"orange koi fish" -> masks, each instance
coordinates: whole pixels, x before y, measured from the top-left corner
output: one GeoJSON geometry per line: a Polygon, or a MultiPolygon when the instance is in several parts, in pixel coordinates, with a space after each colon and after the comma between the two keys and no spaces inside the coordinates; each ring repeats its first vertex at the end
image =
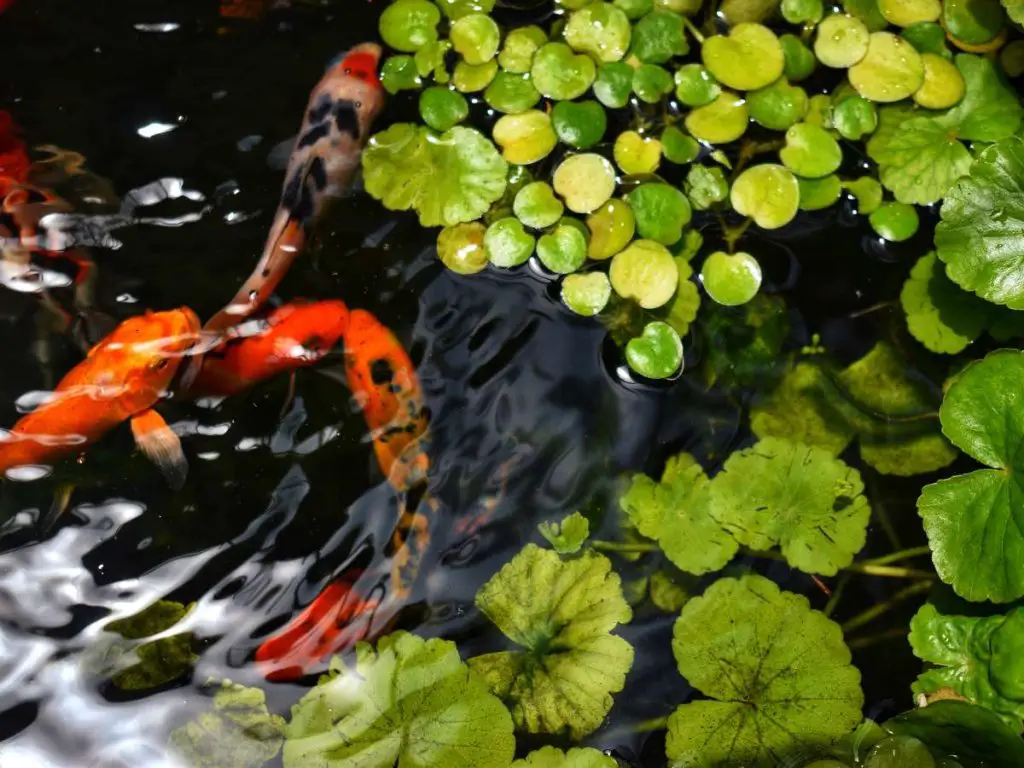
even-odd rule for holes
{"type": "Polygon", "coordinates": [[[252,335],[233,336],[206,354],[206,360],[188,394],[192,396],[228,396],[243,391],[258,382],[284,372],[311,365],[328,353],[344,335],[349,325],[349,311],[343,302],[335,300],[309,303],[296,302],[284,305],[272,311],[265,319],[258,321],[258,331],[252,335]]]}
{"type": "Polygon", "coordinates": [[[326,658],[387,627],[409,595],[429,542],[429,522],[438,505],[425,489],[428,469],[428,414],[423,401],[421,388],[410,358],[395,336],[368,311],[352,310],[345,338],[346,377],[370,430],[376,458],[390,485],[398,492],[401,505],[390,547],[390,591],[381,598],[359,595],[358,572],[348,572],[328,585],[301,614],[259,646],[255,661],[269,680],[289,680],[311,672],[326,658]]]}
{"type": "Polygon", "coordinates": [[[348,51],[336,65],[330,67],[311,93],[303,123],[288,163],[281,199],[262,255],[254,270],[230,303],[205,324],[204,331],[221,333],[256,311],[284,277],[295,258],[303,250],[308,235],[329,199],[341,196],[350,185],[359,167],[360,156],[373,120],[384,105],[384,91],[376,73],[383,49],[373,43],[363,43],[348,51]]]}
{"type": "Polygon", "coordinates": [[[120,423],[129,419],[138,447],[160,467],[173,487],[180,488],[187,473],[187,464],[178,438],[153,408],[170,384],[180,363],[181,357],[197,339],[199,320],[191,310],[185,307],[176,310],[145,314],[125,320],[108,336],[90,350],[86,358],[61,380],[54,391],[54,397],[18,421],[0,443],[0,474],[18,466],[49,464],[96,441],[120,423]]]}

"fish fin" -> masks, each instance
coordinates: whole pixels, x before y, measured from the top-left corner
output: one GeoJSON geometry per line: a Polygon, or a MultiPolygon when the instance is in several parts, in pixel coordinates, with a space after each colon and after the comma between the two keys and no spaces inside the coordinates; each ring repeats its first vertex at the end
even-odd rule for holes
{"type": "Polygon", "coordinates": [[[69,504],[75,486],[69,483],[65,483],[58,486],[54,493],[54,497],[50,507],[46,512],[41,515],[38,521],[39,533],[44,534],[50,529],[57,520],[66,510],[69,504]]]}
{"type": "Polygon", "coordinates": [[[156,411],[150,409],[139,414],[131,420],[131,428],[137,444],[140,449],[162,472],[173,490],[180,490],[187,476],[188,464],[183,452],[179,438],[156,411]]]}
{"type": "Polygon", "coordinates": [[[268,166],[272,169],[278,171],[282,171],[286,169],[299,135],[295,134],[273,146],[268,153],[266,161],[268,166]]]}

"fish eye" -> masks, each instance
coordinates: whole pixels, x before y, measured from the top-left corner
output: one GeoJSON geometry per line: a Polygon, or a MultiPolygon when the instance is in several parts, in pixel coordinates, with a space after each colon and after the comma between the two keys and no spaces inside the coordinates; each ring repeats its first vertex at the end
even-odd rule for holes
{"type": "Polygon", "coordinates": [[[356,109],[362,108],[363,105],[361,101],[356,101],[354,104],[356,109]]]}
{"type": "Polygon", "coordinates": [[[164,369],[169,363],[169,358],[163,358],[151,365],[152,369],[158,371],[164,369]]]}

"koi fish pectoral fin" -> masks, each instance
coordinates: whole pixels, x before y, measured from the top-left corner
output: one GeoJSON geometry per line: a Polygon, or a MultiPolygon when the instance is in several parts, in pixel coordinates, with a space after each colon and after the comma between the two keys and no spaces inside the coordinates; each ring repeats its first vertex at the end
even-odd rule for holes
{"type": "Polygon", "coordinates": [[[188,471],[188,464],[183,452],[180,440],[158,413],[151,409],[138,414],[131,421],[131,428],[137,444],[140,449],[161,471],[173,490],[180,490],[184,484],[188,471]]]}
{"type": "Polygon", "coordinates": [[[298,134],[294,134],[286,139],[274,145],[269,152],[266,159],[267,164],[272,170],[282,171],[286,169],[298,139],[298,134]]]}

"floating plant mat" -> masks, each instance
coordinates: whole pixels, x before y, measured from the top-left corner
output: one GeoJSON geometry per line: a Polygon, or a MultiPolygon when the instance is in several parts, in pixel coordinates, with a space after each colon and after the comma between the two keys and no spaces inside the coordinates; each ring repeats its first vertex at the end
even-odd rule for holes
{"type": "MultiPolygon", "coordinates": [[[[400,119],[378,128],[362,158],[366,192],[391,211],[407,211],[436,237],[438,257],[470,292],[476,278],[533,270],[578,323],[604,324],[618,374],[632,384],[712,394],[742,413],[739,440],[725,453],[678,446],[623,481],[606,509],[565,510],[478,589],[474,604],[489,632],[484,651],[398,629],[337,658],[286,714],[269,712],[263,690],[227,680],[211,680],[207,710],[173,731],[171,745],[195,766],[485,766],[609,768],[623,763],[597,748],[647,649],[629,632],[636,616],[661,616],[673,625],[661,678],[679,691],[642,730],[657,735],[659,766],[955,767],[1024,765],[1024,613],[1024,463],[1024,354],[1015,349],[1024,333],[1024,115],[1015,82],[1024,72],[1024,4],[997,0],[850,0],[834,7],[819,0],[568,0],[518,26],[514,5],[482,0],[393,0],[380,11],[380,37],[389,50],[381,75],[400,119]],[[840,349],[797,327],[806,308],[789,306],[791,290],[820,254],[790,247],[811,229],[817,249],[864,233],[861,273],[888,265],[857,320],[873,325],[870,342],[840,349]],[[898,644],[921,660],[913,685],[892,693],[900,710],[870,719],[856,652],[898,644]],[[837,609],[857,579],[887,580],[887,597],[853,615],[837,609]],[[893,508],[878,490],[883,476],[923,484],[917,505],[893,508]],[[748,569],[751,561],[775,562],[808,589],[799,595],[748,569]],[[877,629],[904,608],[909,620],[877,629]]],[[[149,685],[144,663],[162,658],[161,685],[188,670],[194,656],[185,607],[161,603],[137,630],[123,622],[109,659],[114,683],[149,685]]]]}

